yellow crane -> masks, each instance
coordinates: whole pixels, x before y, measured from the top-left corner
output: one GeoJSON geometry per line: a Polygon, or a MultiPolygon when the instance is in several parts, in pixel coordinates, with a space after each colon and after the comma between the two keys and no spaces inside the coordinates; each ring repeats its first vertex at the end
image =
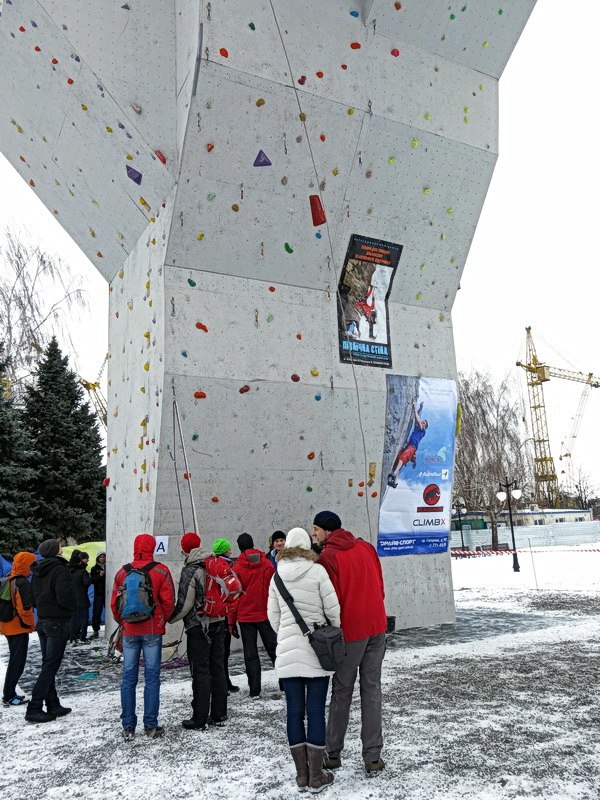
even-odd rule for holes
{"type": "Polygon", "coordinates": [[[543,388],[543,384],[553,378],[558,378],[586,384],[570,434],[561,447],[561,459],[570,458],[590,389],[600,387],[600,380],[591,373],[585,373],[553,367],[541,362],[537,356],[531,332],[531,327],[526,327],[526,363],[518,361],[516,365],[523,368],[527,374],[527,381],[534,447],[534,474],[537,503],[542,507],[557,508],[560,504],[560,493],[555,464],[551,452],[549,439],[543,388]]]}

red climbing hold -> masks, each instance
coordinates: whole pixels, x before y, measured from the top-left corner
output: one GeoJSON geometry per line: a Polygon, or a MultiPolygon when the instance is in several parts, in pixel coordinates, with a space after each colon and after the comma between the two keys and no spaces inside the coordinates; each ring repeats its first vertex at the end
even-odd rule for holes
{"type": "Polygon", "coordinates": [[[166,164],[167,160],[163,153],[159,150],[156,150],[155,153],[156,157],[162,162],[160,163],[166,164]]]}
{"type": "Polygon", "coordinates": [[[319,226],[326,223],[326,216],[319,195],[310,195],[309,198],[312,217],[313,222],[313,226],[319,226]]]}
{"type": "Polygon", "coordinates": [[[19,31],[21,32],[25,32],[26,30],[27,29],[23,26],[19,26],[19,31]]]}
{"type": "Polygon", "coordinates": [[[315,458],[315,454],[314,452],[310,452],[307,456],[307,457],[309,460],[313,460],[315,458]]]}
{"type": "Polygon", "coordinates": [[[75,82],[74,81],[73,79],[69,77],[67,80],[67,82],[70,86],[71,85],[75,82]]]}
{"type": "Polygon", "coordinates": [[[195,325],[196,328],[205,332],[208,332],[208,329],[206,325],[200,322],[197,322],[195,325]]]}
{"type": "Polygon", "coordinates": [[[40,47],[36,45],[34,49],[37,52],[41,52],[41,48],[40,47]]]}
{"type": "Polygon", "coordinates": [[[217,496],[213,496],[211,499],[211,502],[216,503],[220,502],[219,501],[219,498],[217,496]]]}
{"type": "Polygon", "coordinates": [[[361,44],[357,42],[352,42],[350,45],[351,49],[352,49],[356,50],[361,49],[361,44]]]}
{"type": "Polygon", "coordinates": [[[320,138],[321,141],[324,142],[326,141],[326,135],[322,133],[319,138],[320,138]]]}
{"type": "Polygon", "coordinates": [[[365,482],[364,481],[360,481],[358,484],[359,487],[363,487],[365,486],[365,482]]]}
{"type": "Polygon", "coordinates": [[[401,54],[400,53],[399,49],[395,48],[391,50],[391,54],[392,56],[397,57],[401,54]]]}
{"type": "Polygon", "coordinates": [[[270,292],[274,292],[276,291],[276,287],[272,286],[269,286],[268,289],[270,292]]]}
{"type": "Polygon", "coordinates": [[[198,391],[194,392],[194,397],[197,399],[202,399],[206,398],[206,393],[203,391],[198,391]]]}
{"type": "Polygon", "coordinates": [[[324,77],[324,73],[322,71],[318,71],[315,73],[317,78],[321,79],[324,77]]]}
{"type": "Polygon", "coordinates": [[[54,65],[58,64],[58,60],[56,58],[52,58],[51,61],[52,64],[54,65]]]}
{"type": "Polygon", "coordinates": [[[402,5],[401,2],[396,2],[395,1],[394,6],[396,10],[400,10],[402,9],[402,5]]]}
{"type": "Polygon", "coordinates": [[[302,341],[302,335],[301,333],[297,333],[296,335],[296,339],[300,341],[301,339],[302,341]]]}
{"type": "Polygon", "coordinates": [[[187,472],[185,472],[183,473],[183,477],[185,480],[189,480],[190,476],[191,478],[191,473],[187,472]]]}
{"type": "Polygon", "coordinates": [[[378,492],[377,491],[373,491],[370,496],[374,498],[378,496],[378,492]]]}
{"type": "Polygon", "coordinates": [[[222,57],[227,58],[228,58],[229,54],[227,49],[225,48],[220,48],[219,52],[222,57]]]}
{"type": "Polygon", "coordinates": [[[341,67],[343,70],[347,70],[347,66],[346,64],[342,64],[341,67]]]}
{"type": "Polygon", "coordinates": [[[357,495],[360,497],[363,497],[364,496],[364,492],[363,491],[359,491],[358,493],[357,491],[357,495]]]}
{"type": "Polygon", "coordinates": [[[110,483],[110,479],[109,477],[105,477],[102,482],[103,487],[108,487],[110,483]]]}
{"type": "Polygon", "coordinates": [[[292,374],[291,376],[291,380],[294,382],[299,382],[300,380],[300,376],[296,374],[292,374]]]}
{"type": "Polygon", "coordinates": [[[240,394],[244,394],[250,391],[250,386],[248,385],[242,385],[244,386],[240,387],[239,392],[240,394]]]}
{"type": "Polygon", "coordinates": [[[297,80],[298,84],[303,85],[304,85],[306,81],[306,77],[307,76],[303,75],[297,80]]]}
{"type": "Polygon", "coordinates": [[[214,148],[214,144],[210,143],[209,142],[206,146],[208,152],[211,153],[214,148]]]}

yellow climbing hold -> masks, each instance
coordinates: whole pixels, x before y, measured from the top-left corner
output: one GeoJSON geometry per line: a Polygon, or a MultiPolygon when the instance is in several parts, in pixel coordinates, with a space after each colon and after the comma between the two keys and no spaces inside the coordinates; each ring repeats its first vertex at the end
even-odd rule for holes
{"type": "Polygon", "coordinates": [[[146,362],[143,367],[145,371],[149,371],[150,367],[150,363],[148,362],[146,362]]]}
{"type": "Polygon", "coordinates": [[[332,171],[332,173],[335,177],[336,176],[339,174],[339,170],[336,168],[335,167],[332,171]]]}
{"type": "Polygon", "coordinates": [[[127,154],[126,157],[127,160],[133,160],[133,156],[131,154],[127,154]]]}
{"type": "Polygon", "coordinates": [[[300,112],[299,114],[299,118],[302,122],[306,121],[307,117],[307,116],[304,112],[300,112]]]}
{"type": "Polygon", "coordinates": [[[122,279],[124,277],[124,273],[125,274],[123,269],[120,269],[118,273],[118,277],[122,279]]]}
{"type": "Polygon", "coordinates": [[[315,369],[312,369],[310,373],[311,375],[316,377],[317,376],[319,375],[319,370],[315,369]]]}
{"type": "Polygon", "coordinates": [[[156,240],[154,237],[151,241],[152,246],[153,245],[156,245],[156,240]]]}
{"type": "Polygon", "coordinates": [[[353,115],[355,112],[355,108],[351,107],[350,106],[347,110],[347,114],[349,115],[353,115]]]}
{"type": "Polygon", "coordinates": [[[419,145],[420,144],[420,140],[416,137],[413,137],[412,141],[411,142],[411,147],[412,149],[416,149],[419,145]]]}
{"type": "Polygon", "coordinates": [[[81,105],[81,109],[84,111],[86,111],[88,110],[88,106],[86,104],[82,103],[81,105]]]}
{"type": "Polygon", "coordinates": [[[431,192],[430,191],[429,187],[424,187],[423,190],[423,194],[427,195],[431,192]]]}
{"type": "Polygon", "coordinates": [[[417,293],[416,298],[416,299],[420,301],[422,298],[422,294],[421,292],[417,293]]]}
{"type": "Polygon", "coordinates": [[[131,300],[127,302],[127,306],[129,310],[133,310],[133,300],[132,302],[131,300]]]}
{"type": "Polygon", "coordinates": [[[139,199],[139,203],[147,210],[150,211],[151,207],[150,206],[147,202],[144,197],[140,197],[139,199]]]}
{"type": "Polygon", "coordinates": [[[112,127],[108,126],[106,126],[106,130],[108,133],[112,133],[113,131],[112,127]]]}
{"type": "Polygon", "coordinates": [[[239,210],[239,205],[237,204],[232,204],[232,206],[231,207],[234,212],[238,212],[239,210]]]}
{"type": "Polygon", "coordinates": [[[257,107],[261,107],[265,105],[265,101],[266,102],[264,98],[260,98],[256,100],[256,105],[257,107]]]}
{"type": "Polygon", "coordinates": [[[454,212],[454,208],[450,207],[451,208],[447,208],[447,213],[449,214],[453,214],[454,212]]]}
{"type": "Polygon", "coordinates": [[[150,331],[147,331],[143,334],[146,339],[150,339],[151,335],[150,331]]]}
{"type": "Polygon", "coordinates": [[[145,287],[148,291],[150,289],[151,285],[150,281],[149,280],[145,283],[145,287]]]}
{"type": "Polygon", "coordinates": [[[145,394],[146,390],[144,386],[140,387],[140,392],[145,394]]]}
{"type": "Polygon", "coordinates": [[[198,241],[202,241],[204,238],[204,233],[199,233],[196,238],[197,238],[198,241]]]}

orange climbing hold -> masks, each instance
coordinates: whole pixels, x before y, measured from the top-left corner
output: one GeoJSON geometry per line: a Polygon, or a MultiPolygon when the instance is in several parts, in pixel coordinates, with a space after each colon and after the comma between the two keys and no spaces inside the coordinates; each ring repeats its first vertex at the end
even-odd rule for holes
{"type": "Polygon", "coordinates": [[[298,340],[302,340],[302,335],[301,333],[297,333],[296,335],[296,339],[298,340]]]}
{"type": "Polygon", "coordinates": [[[361,44],[357,42],[352,42],[350,45],[351,49],[352,49],[356,50],[361,49],[361,44]]]}
{"type": "Polygon", "coordinates": [[[227,58],[228,58],[229,54],[227,49],[225,48],[220,48],[219,52],[222,57],[227,58]]]}
{"type": "Polygon", "coordinates": [[[315,454],[314,452],[310,452],[307,456],[307,457],[309,460],[313,460],[315,458],[315,454]]]}
{"type": "Polygon", "coordinates": [[[197,399],[202,399],[206,398],[207,394],[203,391],[197,391],[195,392],[194,393],[194,397],[197,399]]]}
{"type": "Polygon", "coordinates": [[[357,495],[360,497],[363,497],[364,496],[364,492],[363,491],[359,491],[358,493],[357,491],[357,495]]]}
{"type": "Polygon", "coordinates": [[[210,143],[207,143],[206,147],[208,152],[211,153],[214,148],[214,144],[210,143]]]}
{"type": "Polygon", "coordinates": [[[197,322],[195,326],[196,326],[196,328],[205,332],[208,332],[208,328],[207,327],[204,323],[200,322],[197,322]]]}
{"type": "Polygon", "coordinates": [[[315,73],[318,78],[321,79],[325,76],[324,75],[323,71],[318,71],[315,73]]]}

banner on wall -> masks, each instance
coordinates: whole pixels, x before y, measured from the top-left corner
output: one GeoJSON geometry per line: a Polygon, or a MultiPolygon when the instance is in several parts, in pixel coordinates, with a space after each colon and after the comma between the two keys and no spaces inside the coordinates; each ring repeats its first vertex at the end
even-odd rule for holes
{"type": "Polygon", "coordinates": [[[351,235],[338,288],[338,329],[340,362],[345,363],[351,362],[362,365],[390,368],[392,363],[387,302],[402,250],[401,245],[356,235],[351,235]]]}
{"type": "Polygon", "coordinates": [[[444,553],[448,550],[451,520],[451,501],[457,398],[456,384],[454,380],[395,375],[387,375],[387,396],[382,485],[378,538],[378,555],[383,556],[444,553]]]}

